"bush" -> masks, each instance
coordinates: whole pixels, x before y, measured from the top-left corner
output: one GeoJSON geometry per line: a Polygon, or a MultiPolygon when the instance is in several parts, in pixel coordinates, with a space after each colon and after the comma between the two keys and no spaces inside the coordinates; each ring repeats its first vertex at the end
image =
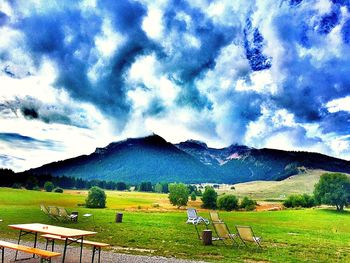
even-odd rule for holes
{"type": "Polygon", "coordinates": [[[34,186],[32,190],[37,191],[41,191],[41,188],[38,186],[34,186]]]}
{"type": "Polygon", "coordinates": [[[256,201],[253,200],[248,197],[244,197],[241,202],[240,207],[240,208],[244,209],[248,211],[252,211],[255,210],[257,204],[256,201]]]}
{"type": "Polygon", "coordinates": [[[91,208],[105,208],[106,206],[106,195],[104,191],[100,188],[96,186],[92,186],[94,187],[91,187],[88,193],[88,197],[86,199],[86,207],[91,208]]]}
{"type": "Polygon", "coordinates": [[[232,195],[225,195],[221,197],[220,197],[217,203],[218,203],[218,208],[222,210],[230,211],[238,209],[238,199],[236,196],[232,195]]]}
{"type": "Polygon", "coordinates": [[[179,183],[180,184],[174,183],[170,184],[169,185],[169,193],[168,197],[171,204],[178,207],[179,209],[181,206],[185,206],[187,205],[189,193],[188,188],[185,184],[179,183]]]}
{"type": "Polygon", "coordinates": [[[44,188],[46,192],[51,192],[52,192],[52,191],[54,188],[54,184],[52,182],[48,181],[46,183],[45,181],[44,188]]]}
{"type": "Polygon", "coordinates": [[[315,206],[316,203],[314,197],[307,194],[302,194],[304,195],[290,195],[283,203],[284,206],[288,208],[300,207],[304,207],[307,208],[315,206]]]}
{"type": "Polygon", "coordinates": [[[22,187],[20,183],[14,183],[12,186],[12,188],[17,189],[21,189],[21,187],[22,187]]]}
{"type": "Polygon", "coordinates": [[[216,209],[217,205],[217,194],[213,187],[210,187],[208,186],[206,187],[201,199],[203,203],[202,206],[204,208],[212,209],[216,209]]]}
{"type": "Polygon", "coordinates": [[[54,189],[53,192],[58,193],[63,193],[63,189],[59,187],[58,187],[54,189]]]}
{"type": "Polygon", "coordinates": [[[196,201],[196,193],[193,191],[191,194],[191,201],[196,201]]]}

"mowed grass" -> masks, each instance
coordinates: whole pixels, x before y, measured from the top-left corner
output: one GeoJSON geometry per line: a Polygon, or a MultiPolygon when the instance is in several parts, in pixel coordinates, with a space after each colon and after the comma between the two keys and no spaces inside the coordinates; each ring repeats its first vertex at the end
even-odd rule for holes
{"type": "MultiPolygon", "coordinates": [[[[350,212],[338,213],[332,210],[322,209],[290,210],[263,212],[219,212],[222,218],[233,232],[235,225],[252,225],[257,235],[263,237],[263,249],[259,250],[252,246],[248,248],[242,247],[225,246],[220,242],[210,246],[203,246],[197,238],[194,227],[186,224],[186,211],[171,208],[167,201],[167,195],[146,193],[128,192],[107,192],[108,198],[107,209],[88,209],[76,206],[84,202],[86,191],[68,191],[62,194],[0,188],[0,217],[3,221],[0,225],[0,238],[6,238],[17,239],[18,232],[9,228],[9,224],[36,222],[89,230],[94,230],[99,233],[91,239],[112,244],[115,251],[126,253],[159,255],[216,262],[350,262],[350,212]],[[80,216],[84,212],[94,213],[94,220],[84,220],[80,217],[78,223],[59,223],[52,221],[40,211],[39,206],[42,203],[49,205],[63,206],[71,210],[79,211],[80,216]],[[123,223],[115,224],[115,214],[121,210],[123,214],[123,223]]],[[[208,211],[200,209],[200,215],[208,218],[208,211]]],[[[190,204],[197,207],[200,202],[195,202],[190,204]]]]}

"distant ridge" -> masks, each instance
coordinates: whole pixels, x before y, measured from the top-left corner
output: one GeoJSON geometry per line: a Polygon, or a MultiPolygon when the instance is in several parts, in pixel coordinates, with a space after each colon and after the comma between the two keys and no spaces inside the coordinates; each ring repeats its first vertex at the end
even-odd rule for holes
{"type": "Polygon", "coordinates": [[[203,182],[224,183],[233,183],[260,180],[281,180],[300,172],[299,166],[311,169],[321,169],[329,171],[344,172],[350,173],[350,162],[317,153],[284,151],[269,149],[256,149],[240,145],[233,145],[220,149],[209,148],[204,142],[190,140],[174,145],[166,141],[156,134],[141,138],[130,138],[123,141],[112,143],[103,148],[97,148],[91,155],[84,155],[65,160],[47,164],[29,171],[36,174],[47,173],[58,176],[63,175],[91,179],[122,181],[130,183],[138,183],[144,181],[150,181],[154,183],[163,181],[172,182],[199,183],[203,182]]]}

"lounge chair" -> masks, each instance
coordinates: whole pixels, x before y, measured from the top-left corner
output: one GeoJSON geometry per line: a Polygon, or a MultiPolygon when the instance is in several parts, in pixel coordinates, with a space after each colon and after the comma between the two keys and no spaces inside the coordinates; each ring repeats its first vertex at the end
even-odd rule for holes
{"type": "Polygon", "coordinates": [[[60,220],[60,217],[58,208],[54,206],[48,206],[48,209],[49,215],[57,220],[60,220]]]}
{"type": "Polygon", "coordinates": [[[236,229],[239,237],[244,244],[246,246],[247,246],[246,242],[252,242],[256,244],[261,248],[262,248],[260,242],[261,244],[261,239],[260,237],[256,237],[251,226],[236,226],[236,229]]]}
{"type": "Polygon", "coordinates": [[[206,228],[208,228],[209,223],[210,223],[208,219],[198,216],[196,209],[192,208],[188,208],[187,211],[187,219],[186,223],[189,224],[193,224],[195,227],[197,233],[198,239],[201,239],[201,237],[197,227],[198,224],[204,223],[206,228]]]}
{"type": "Polygon", "coordinates": [[[45,214],[52,219],[57,220],[58,220],[58,218],[50,214],[49,210],[45,205],[41,204],[40,207],[41,211],[45,214]]]}
{"type": "Polygon", "coordinates": [[[77,222],[78,216],[78,214],[69,214],[66,209],[62,207],[57,207],[60,219],[64,221],[68,221],[77,222]]]}
{"type": "Polygon", "coordinates": [[[223,222],[220,218],[217,211],[211,211],[209,212],[210,216],[212,222],[223,222]]]}
{"type": "Polygon", "coordinates": [[[238,237],[238,235],[236,234],[232,234],[229,229],[227,225],[224,222],[220,221],[213,221],[212,223],[215,231],[217,235],[217,237],[213,237],[213,241],[221,240],[224,244],[228,245],[230,243],[238,245],[238,242],[234,239],[238,237]]]}
{"type": "Polygon", "coordinates": [[[196,225],[202,223],[209,225],[209,223],[210,223],[208,219],[198,216],[196,209],[192,208],[188,208],[187,211],[187,219],[186,223],[188,224],[192,224],[196,225]]]}

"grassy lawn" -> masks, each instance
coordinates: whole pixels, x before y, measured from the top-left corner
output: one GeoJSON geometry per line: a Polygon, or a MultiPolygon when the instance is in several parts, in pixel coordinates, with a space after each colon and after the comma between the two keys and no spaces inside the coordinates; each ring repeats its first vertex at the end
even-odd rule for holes
{"type": "MultiPolygon", "coordinates": [[[[257,235],[263,237],[264,250],[259,250],[252,246],[251,248],[225,246],[221,243],[217,243],[213,246],[203,246],[200,241],[196,239],[196,234],[193,226],[185,224],[186,218],[186,211],[174,209],[168,204],[166,195],[131,192],[107,192],[108,198],[108,209],[88,209],[76,206],[84,202],[86,191],[68,191],[62,194],[0,188],[0,217],[3,221],[0,225],[0,238],[17,238],[18,232],[8,228],[8,224],[37,222],[51,224],[57,224],[69,227],[90,230],[94,230],[99,233],[92,239],[112,244],[114,250],[125,253],[159,255],[210,261],[233,262],[253,262],[257,261],[276,262],[350,262],[350,212],[338,213],[332,210],[320,209],[290,210],[267,212],[220,212],[220,215],[233,231],[235,225],[252,225],[257,235]],[[90,212],[94,214],[95,221],[80,219],[78,223],[63,224],[52,221],[39,210],[39,203],[62,206],[80,213],[90,212]],[[123,224],[114,223],[116,211],[123,211],[123,224]]],[[[201,216],[208,217],[208,211],[200,210],[201,216]]],[[[199,206],[199,202],[194,202],[190,206],[199,206]]]]}

